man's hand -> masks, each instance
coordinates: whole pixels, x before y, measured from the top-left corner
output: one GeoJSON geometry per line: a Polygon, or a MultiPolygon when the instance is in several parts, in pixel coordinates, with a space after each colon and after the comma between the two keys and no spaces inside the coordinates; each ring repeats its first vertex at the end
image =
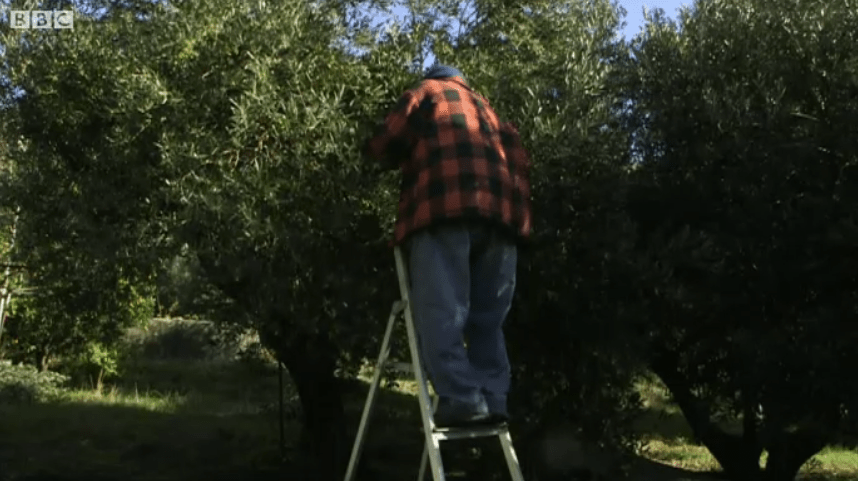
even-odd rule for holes
{"type": "Polygon", "coordinates": [[[364,159],[378,166],[383,171],[388,171],[397,170],[399,167],[399,162],[392,159],[401,159],[403,155],[407,155],[407,152],[400,152],[401,148],[396,148],[396,143],[390,146],[387,152],[383,152],[381,157],[375,157],[370,147],[372,138],[368,138],[364,143],[361,149],[361,152],[364,159]]]}
{"type": "Polygon", "coordinates": [[[407,161],[411,156],[417,133],[413,131],[413,116],[419,104],[419,99],[414,97],[414,93],[409,91],[400,98],[393,110],[382,122],[376,125],[373,136],[366,141],[362,149],[366,156],[377,162],[384,171],[398,169],[401,163],[407,161]]]}
{"type": "Polygon", "coordinates": [[[370,151],[370,142],[371,138],[367,138],[362,145],[361,150],[361,154],[363,159],[367,161],[369,161],[373,160],[370,151]]]}

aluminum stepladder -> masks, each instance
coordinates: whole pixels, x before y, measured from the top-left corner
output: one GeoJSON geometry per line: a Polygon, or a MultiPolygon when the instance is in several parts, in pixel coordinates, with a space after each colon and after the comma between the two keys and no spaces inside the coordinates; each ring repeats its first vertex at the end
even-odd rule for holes
{"type": "Polygon", "coordinates": [[[440,441],[467,439],[497,436],[501,445],[511,477],[512,481],[524,481],[507,425],[496,426],[440,429],[435,427],[433,413],[438,403],[437,395],[430,403],[428,381],[420,359],[414,323],[409,303],[408,274],[401,250],[398,246],[394,248],[395,260],[401,299],[394,302],[388,321],[373,378],[362,415],[344,481],[354,481],[373,409],[382,374],[387,363],[391,348],[391,336],[397,319],[401,314],[405,322],[412,363],[412,369],[418,385],[418,397],[425,439],[424,448],[417,481],[423,481],[428,460],[434,481],[445,481],[445,475],[440,450],[440,441]]]}

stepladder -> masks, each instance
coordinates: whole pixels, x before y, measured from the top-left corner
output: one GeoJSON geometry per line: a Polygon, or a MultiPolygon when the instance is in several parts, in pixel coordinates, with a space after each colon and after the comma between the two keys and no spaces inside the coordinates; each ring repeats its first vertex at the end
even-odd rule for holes
{"type": "Polygon", "coordinates": [[[354,481],[381,383],[381,377],[388,363],[391,350],[391,340],[397,320],[402,319],[405,323],[411,361],[410,371],[416,379],[418,391],[418,403],[422,421],[424,438],[424,447],[417,481],[425,481],[427,463],[434,481],[444,481],[446,477],[440,449],[440,442],[489,437],[498,437],[512,481],[524,481],[509,430],[507,425],[452,428],[444,428],[436,426],[433,414],[438,404],[438,396],[430,397],[429,380],[422,366],[416,329],[409,300],[409,276],[402,250],[397,245],[394,249],[394,255],[401,299],[394,302],[387,323],[379,355],[362,414],[345,477],[345,481],[354,481]]]}

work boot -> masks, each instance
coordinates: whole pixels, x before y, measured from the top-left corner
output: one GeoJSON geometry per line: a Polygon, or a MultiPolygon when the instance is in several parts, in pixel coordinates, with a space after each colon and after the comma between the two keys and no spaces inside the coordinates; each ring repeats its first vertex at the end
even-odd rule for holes
{"type": "Polygon", "coordinates": [[[486,422],[489,424],[498,425],[506,424],[508,422],[509,418],[508,414],[504,412],[493,412],[495,413],[490,413],[488,418],[486,422]]]}
{"type": "Polygon", "coordinates": [[[485,393],[484,395],[489,413],[488,423],[493,424],[503,424],[508,422],[509,418],[506,406],[507,400],[505,396],[495,396],[485,393]]]}
{"type": "Polygon", "coordinates": [[[476,405],[453,400],[445,397],[440,397],[434,417],[435,424],[439,428],[452,428],[485,425],[489,420],[489,414],[486,406],[482,403],[476,405]]]}

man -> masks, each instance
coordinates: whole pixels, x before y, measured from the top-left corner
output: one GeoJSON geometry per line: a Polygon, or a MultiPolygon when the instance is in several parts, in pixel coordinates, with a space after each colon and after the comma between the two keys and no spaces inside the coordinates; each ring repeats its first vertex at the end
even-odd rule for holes
{"type": "Polygon", "coordinates": [[[411,306],[419,339],[422,362],[440,400],[435,416],[436,425],[447,428],[507,421],[507,395],[510,384],[510,369],[502,327],[511,305],[516,280],[517,244],[528,239],[531,225],[529,173],[530,163],[514,124],[502,123],[485,98],[473,91],[459,70],[439,64],[428,71],[420,85],[404,93],[376,136],[365,143],[363,152],[391,170],[398,168],[403,172],[395,235],[391,245],[405,245],[409,251],[411,306]]]}

